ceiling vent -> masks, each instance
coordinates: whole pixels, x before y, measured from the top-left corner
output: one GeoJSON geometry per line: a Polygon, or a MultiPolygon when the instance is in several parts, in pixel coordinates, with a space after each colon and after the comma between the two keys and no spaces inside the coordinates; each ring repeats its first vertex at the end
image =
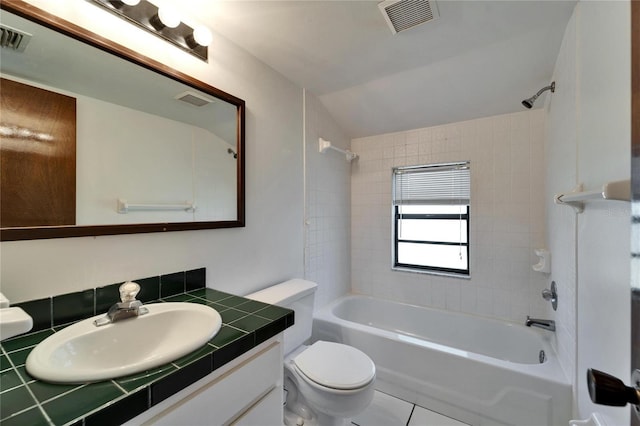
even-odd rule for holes
{"type": "Polygon", "coordinates": [[[24,51],[32,35],[19,30],[10,27],[5,25],[0,25],[0,47],[9,49],[20,52],[24,51]]]}
{"type": "Polygon", "coordinates": [[[418,25],[431,21],[439,17],[435,0],[387,0],[382,2],[378,5],[392,32],[396,34],[402,31],[407,30],[418,25]]]}
{"type": "Polygon", "coordinates": [[[197,93],[189,91],[187,91],[175,96],[175,99],[188,103],[195,106],[200,107],[214,102],[213,100],[203,96],[197,93]]]}

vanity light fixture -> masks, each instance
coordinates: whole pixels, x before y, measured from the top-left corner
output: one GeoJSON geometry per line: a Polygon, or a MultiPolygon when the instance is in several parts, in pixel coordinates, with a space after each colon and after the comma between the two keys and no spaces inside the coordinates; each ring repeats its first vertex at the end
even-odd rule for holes
{"type": "Polygon", "coordinates": [[[159,7],[147,0],[87,0],[138,26],[160,37],[187,52],[205,61],[208,61],[208,47],[212,41],[212,33],[205,25],[198,25],[193,28],[181,21],[181,17],[177,11],[168,5],[163,5],[159,7]]]}

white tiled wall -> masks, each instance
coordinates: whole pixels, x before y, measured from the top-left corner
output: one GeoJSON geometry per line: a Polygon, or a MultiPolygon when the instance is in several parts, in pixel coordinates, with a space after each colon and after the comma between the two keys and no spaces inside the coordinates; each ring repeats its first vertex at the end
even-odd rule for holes
{"type": "MultiPolygon", "coordinates": [[[[626,383],[630,382],[631,361],[630,268],[630,203],[610,201],[586,205],[584,213],[577,216],[577,275],[576,380],[578,417],[585,418],[595,411],[602,413],[606,424],[623,425],[630,424],[631,409],[596,405],[590,400],[585,373],[588,368],[595,368],[621,378],[626,383]]],[[[602,2],[580,1],[577,7],[576,55],[577,109],[577,180],[584,184],[586,190],[598,189],[606,182],[630,178],[631,126],[631,1],[602,2]],[[600,83],[607,81],[606,90],[600,83]]]]}
{"type": "Polygon", "coordinates": [[[576,15],[574,14],[568,24],[556,63],[553,78],[556,83],[557,89],[553,96],[548,98],[546,108],[548,112],[546,145],[547,159],[546,163],[547,225],[547,240],[553,256],[552,271],[552,279],[556,281],[559,295],[557,312],[554,312],[549,305],[544,316],[556,320],[556,341],[560,362],[567,376],[572,382],[575,374],[576,340],[577,229],[577,218],[574,209],[554,204],[552,200],[555,194],[571,191],[577,184],[577,123],[576,60],[576,15]]]}
{"type": "Polygon", "coordinates": [[[319,137],[330,141],[334,146],[344,149],[348,148],[349,140],[342,132],[316,97],[306,91],[305,99],[305,278],[318,283],[318,289],[315,300],[316,306],[321,306],[350,291],[350,183],[351,165],[342,154],[331,150],[319,153],[319,137]]]}
{"type": "Polygon", "coordinates": [[[548,276],[533,271],[531,265],[537,262],[533,249],[545,246],[544,163],[544,110],[538,109],[433,127],[352,140],[352,148],[361,157],[352,167],[351,223],[352,241],[352,291],[358,293],[422,305],[522,322],[529,316],[545,312],[545,303],[539,294],[548,284],[548,276]],[[436,163],[471,160],[471,255],[470,259],[471,279],[464,279],[395,271],[391,270],[391,171],[394,166],[436,163]]]}
{"type": "Polygon", "coordinates": [[[556,320],[557,328],[555,336],[561,365],[574,387],[574,417],[585,419],[595,410],[607,418],[606,424],[628,424],[629,410],[593,405],[588,395],[585,372],[587,368],[597,368],[628,380],[629,362],[629,218],[630,212],[628,203],[612,202],[588,203],[583,213],[577,214],[569,207],[555,205],[552,201],[554,194],[569,191],[582,182],[585,190],[595,190],[608,181],[628,178],[630,149],[629,7],[629,2],[587,2],[578,3],[568,24],[552,77],[556,82],[556,91],[547,104],[546,168],[547,237],[554,256],[551,276],[558,284],[559,302],[557,313],[548,309],[547,316],[556,320]],[[599,89],[601,80],[609,82],[606,88],[599,89]]]}

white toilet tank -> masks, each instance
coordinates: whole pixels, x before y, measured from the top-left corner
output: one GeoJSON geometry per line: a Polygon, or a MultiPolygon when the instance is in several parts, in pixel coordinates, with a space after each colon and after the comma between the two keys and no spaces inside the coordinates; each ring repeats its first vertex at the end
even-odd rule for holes
{"type": "Polygon", "coordinates": [[[313,317],[314,298],[317,284],[313,282],[301,279],[293,279],[288,281],[275,285],[245,296],[247,298],[265,303],[276,305],[294,310],[294,325],[285,330],[284,336],[284,355],[288,354],[293,350],[301,345],[311,337],[311,332],[313,317]]]}

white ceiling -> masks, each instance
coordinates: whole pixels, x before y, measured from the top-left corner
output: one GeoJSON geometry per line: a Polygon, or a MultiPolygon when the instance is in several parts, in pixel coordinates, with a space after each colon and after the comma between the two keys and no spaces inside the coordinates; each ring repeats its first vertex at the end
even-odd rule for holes
{"type": "MultiPolygon", "coordinates": [[[[297,84],[318,96],[333,117],[351,138],[418,128],[523,110],[521,102],[549,83],[566,26],[576,1],[464,1],[440,0],[436,3],[441,18],[395,35],[391,33],[375,1],[364,0],[338,1],[232,1],[190,0],[179,4],[184,13],[196,17],[218,33],[234,42],[297,84]]],[[[543,97],[535,106],[540,107],[545,102],[543,97]]]]}

